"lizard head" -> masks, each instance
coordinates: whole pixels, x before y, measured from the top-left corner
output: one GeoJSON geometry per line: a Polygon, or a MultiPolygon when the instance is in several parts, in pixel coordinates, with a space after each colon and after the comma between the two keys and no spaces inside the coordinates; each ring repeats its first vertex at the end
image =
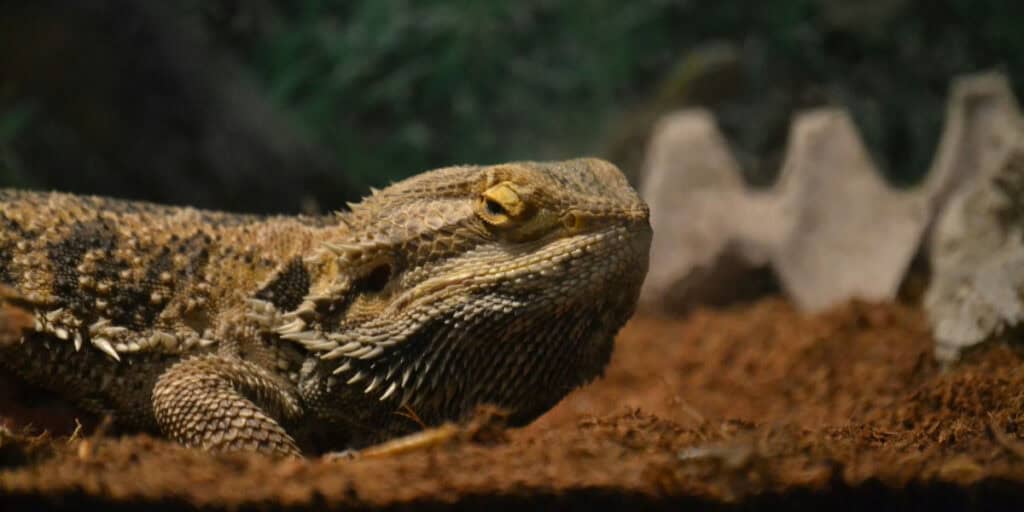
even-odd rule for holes
{"type": "Polygon", "coordinates": [[[631,315],[647,269],[651,230],[646,206],[615,165],[594,158],[549,163],[522,162],[485,167],[452,167],[427,172],[378,191],[341,216],[353,228],[343,239],[324,244],[337,270],[300,307],[302,331],[290,337],[317,354],[322,371],[330,370],[338,387],[408,406],[427,422],[458,419],[483,402],[507,409],[514,424],[526,423],[552,406],[573,389],[601,374],[610,357],[614,336],[631,315]]]}

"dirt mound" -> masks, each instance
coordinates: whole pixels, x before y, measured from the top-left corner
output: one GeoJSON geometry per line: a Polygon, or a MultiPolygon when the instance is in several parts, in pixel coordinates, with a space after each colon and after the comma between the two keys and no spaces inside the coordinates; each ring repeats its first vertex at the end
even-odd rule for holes
{"type": "Polygon", "coordinates": [[[888,509],[928,506],[939,509],[1007,505],[1024,499],[1024,442],[1020,438],[1024,385],[1021,356],[1006,346],[983,347],[946,372],[931,361],[932,344],[922,312],[906,305],[853,303],[816,316],[803,316],[781,300],[770,300],[727,311],[697,311],[682,321],[640,316],[624,329],[606,377],[573,395],[530,427],[492,438],[490,443],[462,441],[390,458],[278,460],[243,454],[210,455],[144,436],[37,439],[0,431],[0,494],[11,506],[64,508],[154,506],[169,509],[197,505],[226,509],[287,507],[320,509],[330,505],[361,509],[468,506],[545,506],[562,508],[702,506],[719,510],[752,506],[789,508],[888,509]]]}

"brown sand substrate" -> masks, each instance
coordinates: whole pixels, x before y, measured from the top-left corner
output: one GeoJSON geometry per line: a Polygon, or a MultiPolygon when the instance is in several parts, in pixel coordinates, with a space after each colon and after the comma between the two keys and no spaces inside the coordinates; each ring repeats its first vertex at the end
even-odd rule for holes
{"type": "Polygon", "coordinates": [[[638,317],[622,332],[608,376],[575,394],[530,427],[487,442],[463,441],[385,459],[331,460],[276,460],[250,455],[209,455],[144,436],[39,439],[0,433],[0,499],[10,506],[63,508],[156,506],[165,510],[200,504],[222,509],[287,507],[297,509],[339,506],[356,509],[531,506],[564,508],[689,506],[726,509],[751,507],[817,509],[981,508],[1024,503],[1024,442],[1021,438],[1024,383],[1021,355],[1006,346],[985,347],[945,373],[931,360],[931,340],[920,310],[908,306],[854,303],[817,316],[805,317],[780,300],[768,299],[748,307],[719,312],[699,311],[680,321],[638,317]]]}

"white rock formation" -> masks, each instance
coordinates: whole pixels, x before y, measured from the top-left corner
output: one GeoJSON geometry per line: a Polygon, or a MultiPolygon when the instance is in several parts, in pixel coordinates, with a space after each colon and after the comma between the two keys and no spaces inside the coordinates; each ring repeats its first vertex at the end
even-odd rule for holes
{"type": "MultiPolygon", "coordinates": [[[[651,219],[655,232],[649,276],[641,297],[643,307],[676,310],[702,303],[727,302],[732,293],[737,295],[757,269],[772,268],[789,297],[804,310],[817,311],[852,298],[881,300],[894,299],[912,258],[920,251],[935,216],[981,176],[990,175],[1012,146],[1020,117],[1012,94],[1002,75],[988,74],[964,77],[954,83],[947,107],[946,124],[933,166],[923,184],[903,191],[888,186],[871,160],[847,112],[826,108],[801,114],[793,122],[783,167],[776,185],[768,189],[754,189],[744,184],[737,164],[709,112],[692,109],[667,116],[657,126],[649,146],[641,192],[651,207],[651,219]]],[[[931,255],[940,268],[948,255],[931,255]]]]}

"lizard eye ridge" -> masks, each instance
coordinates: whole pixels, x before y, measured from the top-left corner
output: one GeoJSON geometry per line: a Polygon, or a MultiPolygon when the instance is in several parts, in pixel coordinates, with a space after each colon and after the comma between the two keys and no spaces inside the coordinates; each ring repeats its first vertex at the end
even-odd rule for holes
{"type": "Polygon", "coordinates": [[[494,226],[509,226],[525,218],[529,210],[527,203],[511,182],[503,182],[489,188],[482,193],[477,204],[477,213],[487,223],[494,226]]]}

